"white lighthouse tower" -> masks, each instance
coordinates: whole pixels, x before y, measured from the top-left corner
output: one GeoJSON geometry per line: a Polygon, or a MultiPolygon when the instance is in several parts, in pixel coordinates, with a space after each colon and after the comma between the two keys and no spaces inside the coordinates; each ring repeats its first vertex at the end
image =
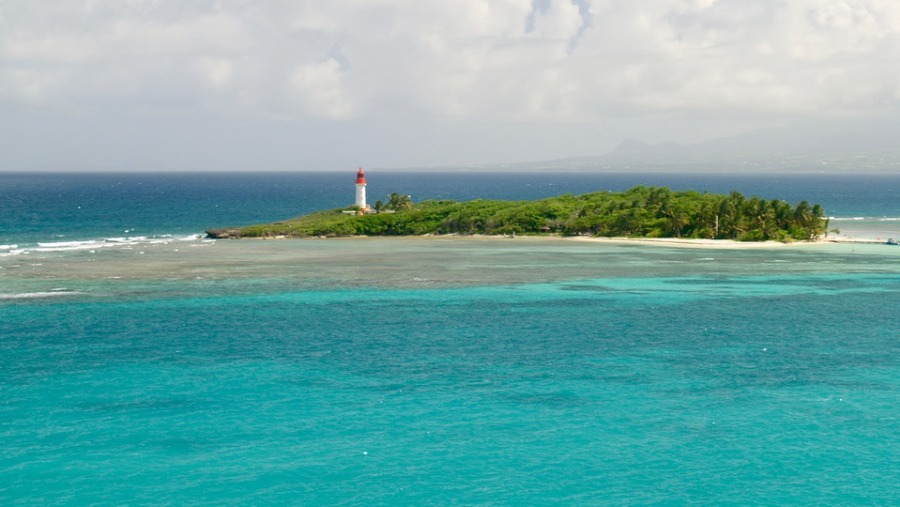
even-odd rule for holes
{"type": "Polygon", "coordinates": [[[355,182],[356,192],[355,204],[361,211],[367,211],[369,208],[366,202],[366,182],[364,170],[360,167],[357,173],[356,184],[355,182]]]}

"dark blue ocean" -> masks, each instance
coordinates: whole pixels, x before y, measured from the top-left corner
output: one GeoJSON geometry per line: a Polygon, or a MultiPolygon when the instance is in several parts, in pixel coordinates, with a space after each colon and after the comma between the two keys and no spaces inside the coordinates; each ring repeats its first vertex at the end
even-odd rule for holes
{"type": "MultiPolygon", "coordinates": [[[[331,240],[213,241],[201,237],[206,228],[277,220],[352,203],[354,171],[343,174],[0,174],[0,505],[896,505],[900,494],[900,246],[852,243],[706,247],[523,238],[360,238],[331,240]]],[[[651,185],[821,203],[846,238],[900,237],[899,175],[770,175],[382,173],[369,171],[369,201],[401,191],[415,200],[489,198],[522,199],[651,185]]]]}
{"type": "MultiPolygon", "coordinates": [[[[269,222],[319,210],[352,205],[355,170],[344,173],[178,174],[0,174],[0,244],[31,244],[63,239],[71,241],[113,237],[194,234],[216,226],[269,222]]],[[[900,175],[884,174],[852,175],[802,174],[731,175],[727,174],[617,173],[380,173],[370,171],[367,191],[370,203],[393,192],[409,194],[415,202],[428,199],[534,199],[567,193],[578,194],[602,190],[621,191],[637,185],[665,186],[678,190],[693,190],[726,193],[736,190],[749,197],[780,198],[795,204],[801,200],[821,204],[833,219],[832,227],[862,231],[866,235],[900,234],[900,175]]]]}

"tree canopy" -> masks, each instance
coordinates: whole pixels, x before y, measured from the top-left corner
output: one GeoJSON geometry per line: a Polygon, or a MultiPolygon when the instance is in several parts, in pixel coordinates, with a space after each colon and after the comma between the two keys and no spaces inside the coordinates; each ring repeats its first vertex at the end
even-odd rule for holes
{"type": "Polygon", "coordinates": [[[533,234],[584,235],[610,237],[658,237],[732,239],[742,241],[789,240],[813,240],[826,233],[828,221],[822,207],[803,201],[794,206],[783,200],[754,197],[746,198],[738,192],[715,194],[692,191],[673,191],[667,188],[639,186],[624,192],[598,192],[575,196],[569,194],[533,201],[474,200],[465,202],[432,200],[413,204],[409,196],[393,193],[380,209],[393,211],[353,216],[334,210],[320,212],[277,223],[207,231],[214,237],[316,236],[462,234],[533,234]]]}

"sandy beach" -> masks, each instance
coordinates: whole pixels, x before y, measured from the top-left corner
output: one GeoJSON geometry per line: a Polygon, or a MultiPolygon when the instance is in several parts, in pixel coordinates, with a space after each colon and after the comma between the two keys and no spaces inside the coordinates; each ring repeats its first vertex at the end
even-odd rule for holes
{"type": "MultiPolygon", "coordinates": [[[[641,245],[684,248],[711,249],[741,249],[800,248],[821,246],[831,244],[863,244],[874,245],[885,244],[884,240],[878,239],[843,237],[825,238],[813,241],[794,241],[790,242],[764,241],[746,242],[724,239],[676,238],[597,237],[593,236],[567,236],[547,235],[543,236],[529,235],[463,235],[451,234],[446,235],[398,236],[408,239],[441,239],[478,240],[553,241],[630,245],[641,245]]],[[[357,236],[356,239],[392,238],[390,236],[357,236]]],[[[291,239],[279,237],[273,239],[291,239]]]]}
{"type": "Polygon", "coordinates": [[[776,241],[754,242],[745,242],[730,240],[673,238],[612,238],[580,237],[571,239],[583,241],[616,242],[663,245],[667,246],[691,248],[728,249],[777,248],[789,248],[806,247],[830,244],[868,244],[872,245],[885,244],[885,240],[877,239],[855,238],[846,237],[836,238],[826,238],[813,241],[797,241],[785,243],[776,241]]]}
{"type": "Polygon", "coordinates": [[[641,245],[680,248],[705,249],[727,249],[731,250],[797,248],[818,247],[831,244],[850,245],[884,245],[887,241],[882,239],[860,238],[845,236],[828,237],[812,241],[793,241],[789,242],[767,241],[740,241],[725,239],[679,238],[652,238],[540,235],[493,235],[475,234],[471,235],[451,234],[442,235],[426,234],[417,236],[360,236],[329,238],[322,237],[294,238],[283,236],[255,238],[241,238],[240,241],[255,240],[259,241],[276,240],[388,240],[392,239],[453,240],[465,241],[470,240],[523,241],[554,241],[619,245],[641,245]]]}

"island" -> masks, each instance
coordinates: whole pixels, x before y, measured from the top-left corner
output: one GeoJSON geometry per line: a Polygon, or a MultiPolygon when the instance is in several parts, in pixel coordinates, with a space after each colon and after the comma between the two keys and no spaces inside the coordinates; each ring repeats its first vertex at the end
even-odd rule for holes
{"type": "Polygon", "coordinates": [[[209,238],[297,238],[365,236],[484,235],[537,235],[647,238],[678,238],[723,239],[742,241],[811,241],[822,237],[827,232],[828,220],[822,207],[802,201],[794,206],[781,199],[746,198],[740,193],[720,194],[692,191],[673,191],[667,188],[638,186],[624,192],[596,192],[576,196],[569,194],[532,201],[474,200],[462,202],[447,200],[429,200],[414,204],[407,196],[395,193],[384,203],[377,201],[373,209],[354,206],[317,212],[284,221],[238,227],[214,228],[206,231],[209,238]]]}

